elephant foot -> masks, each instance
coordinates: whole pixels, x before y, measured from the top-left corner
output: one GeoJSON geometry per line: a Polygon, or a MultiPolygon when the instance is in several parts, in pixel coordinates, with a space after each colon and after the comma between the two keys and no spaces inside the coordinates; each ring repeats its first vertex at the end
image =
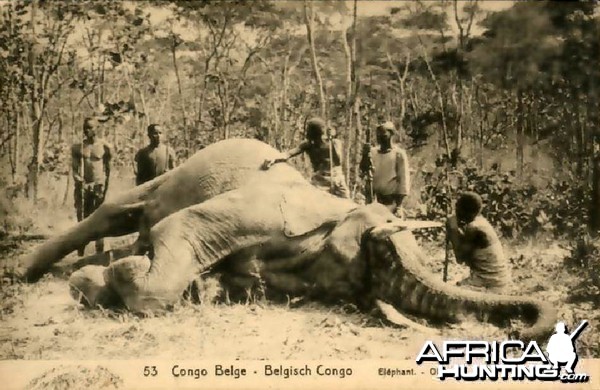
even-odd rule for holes
{"type": "Polygon", "coordinates": [[[135,288],[138,280],[148,273],[151,265],[151,262],[149,258],[145,256],[128,256],[110,264],[104,271],[104,276],[107,283],[113,285],[120,291],[120,287],[127,289],[128,288],[135,288]]]}
{"type": "Polygon", "coordinates": [[[99,306],[106,308],[117,308],[123,305],[119,295],[113,289],[106,285],[104,278],[104,272],[107,267],[96,265],[88,265],[74,272],[69,279],[70,294],[75,300],[87,307],[92,308],[99,306]]]}
{"type": "Polygon", "coordinates": [[[19,264],[6,268],[3,273],[3,279],[10,282],[15,283],[13,282],[32,283],[37,282],[44,274],[46,270],[35,267],[19,264]]]}

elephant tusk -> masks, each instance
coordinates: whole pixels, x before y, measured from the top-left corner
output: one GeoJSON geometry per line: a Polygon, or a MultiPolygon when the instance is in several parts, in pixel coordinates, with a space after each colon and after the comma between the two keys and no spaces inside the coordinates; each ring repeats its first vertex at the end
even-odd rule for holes
{"type": "Polygon", "coordinates": [[[377,226],[371,230],[371,236],[378,239],[382,239],[400,231],[407,230],[411,230],[431,228],[438,228],[443,227],[442,223],[436,221],[416,220],[402,220],[399,219],[395,220],[389,220],[387,223],[377,226]]]}
{"type": "Polygon", "coordinates": [[[382,301],[377,298],[376,304],[380,310],[387,320],[394,324],[405,327],[410,328],[419,332],[424,333],[430,335],[441,335],[440,332],[428,327],[422,325],[416,322],[411,320],[402,314],[391,305],[382,301]]]}

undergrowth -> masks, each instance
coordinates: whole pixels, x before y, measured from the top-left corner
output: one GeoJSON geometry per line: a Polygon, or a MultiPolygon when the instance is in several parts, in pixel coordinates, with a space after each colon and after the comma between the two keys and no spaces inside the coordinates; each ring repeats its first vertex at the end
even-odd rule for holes
{"type": "MultiPolygon", "coordinates": [[[[444,221],[453,210],[453,205],[458,195],[464,191],[474,191],[480,195],[484,203],[482,213],[497,230],[500,235],[507,238],[530,237],[539,234],[547,234],[557,238],[574,239],[585,229],[590,195],[590,191],[586,184],[576,180],[550,180],[546,186],[539,187],[519,177],[513,172],[501,172],[494,169],[483,170],[468,162],[446,175],[446,168],[440,164],[435,169],[423,172],[423,184],[420,194],[420,204],[412,210],[408,210],[408,216],[412,218],[444,221]]],[[[439,229],[421,233],[425,237],[433,239],[438,238],[443,231],[439,229]]]]}
{"type": "Polygon", "coordinates": [[[580,283],[573,289],[570,300],[574,301],[583,301],[587,300],[593,302],[596,307],[600,307],[600,237],[593,238],[589,235],[585,234],[579,237],[572,246],[570,253],[565,259],[565,264],[572,272],[576,272],[580,277],[580,283]]]}

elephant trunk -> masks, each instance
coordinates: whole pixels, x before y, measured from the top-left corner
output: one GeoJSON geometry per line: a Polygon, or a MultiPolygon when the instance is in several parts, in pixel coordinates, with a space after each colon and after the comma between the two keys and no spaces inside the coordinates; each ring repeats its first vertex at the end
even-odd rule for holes
{"type": "Polygon", "coordinates": [[[554,308],[545,302],[519,296],[510,296],[469,290],[445,283],[425,268],[423,260],[424,255],[410,232],[404,231],[391,236],[384,242],[377,242],[371,245],[370,260],[373,278],[372,284],[375,293],[380,299],[388,300],[399,309],[442,321],[455,321],[463,315],[474,315],[478,318],[499,325],[505,325],[508,319],[518,318],[530,324],[530,326],[517,333],[519,337],[525,340],[540,340],[552,332],[557,316],[554,308]]]}

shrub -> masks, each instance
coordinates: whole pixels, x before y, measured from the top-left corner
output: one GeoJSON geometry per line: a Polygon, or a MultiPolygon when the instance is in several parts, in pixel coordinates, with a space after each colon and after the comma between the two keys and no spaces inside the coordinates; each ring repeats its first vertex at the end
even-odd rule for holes
{"type": "MultiPolygon", "coordinates": [[[[512,238],[548,232],[556,237],[575,237],[585,224],[590,192],[583,183],[552,180],[546,188],[538,188],[526,181],[520,181],[513,172],[500,172],[493,170],[483,171],[467,163],[462,170],[451,172],[447,181],[444,167],[439,164],[437,169],[432,172],[424,172],[424,182],[428,183],[421,190],[421,205],[412,217],[436,220],[444,220],[449,212],[453,212],[452,204],[462,191],[473,191],[481,195],[484,202],[484,215],[503,236],[512,238]]],[[[436,237],[440,232],[431,232],[432,239],[436,237]]]]}
{"type": "Polygon", "coordinates": [[[0,193],[0,216],[3,216],[0,220],[0,240],[4,239],[10,234],[21,234],[32,228],[33,222],[23,203],[18,200],[17,195],[21,190],[16,186],[8,186],[4,183],[0,183],[0,188],[5,188],[4,192],[0,193]]]}
{"type": "Polygon", "coordinates": [[[598,271],[600,268],[600,236],[594,239],[584,232],[575,241],[570,253],[565,260],[566,265],[574,267],[582,272],[582,279],[580,285],[585,291],[586,295],[594,295],[600,298],[600,274],[598,271]]]}

